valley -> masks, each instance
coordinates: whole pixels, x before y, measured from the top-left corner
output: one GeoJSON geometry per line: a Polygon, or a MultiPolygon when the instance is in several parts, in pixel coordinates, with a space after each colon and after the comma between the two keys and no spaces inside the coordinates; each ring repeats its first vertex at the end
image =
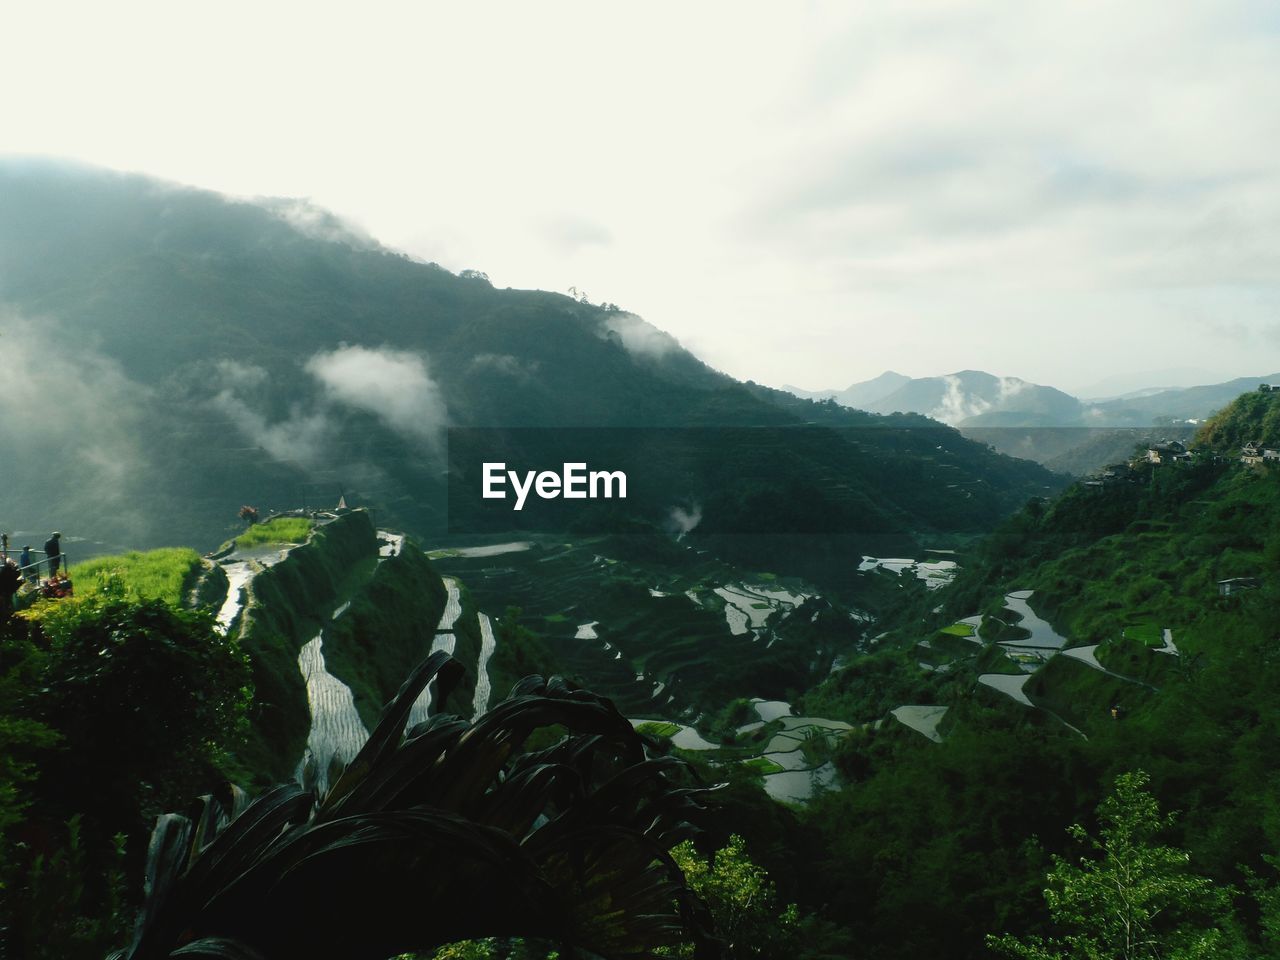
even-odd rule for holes
{"type": "MultiPolygon", "coordinates": [[[[4,346],[68,384],[60,416],[46,431],[0,420],[8,457],[4,508],[22,530],[67,529],[75,595],[49,599],[15,581],[15,611],[0,627],[0,881],[16,893],[0,914],[31,943],[65,900],[66,930],[95,950],[122,943],[150,859],[150,826],[204,796],[199,828],[257,835],[238,819],[251,793],[333,831],[344,803],[371,802],[361,838],[393,824],[385,856],[410,856],[425,833],[479,844],[431,868],[445,886],[479,862],[566,865],[574,816],[624,816],[650,867],[690,836],[705,867],[717,850],[744,850],[784,903],[757,932],[774,957],[985,958],[989,935],[1045,936],[1045,877],[1075,850],[1068,827],[1090,823],[1114,783],[1141,781],[1174,817],[1160,829],[1239,915],[1232,956],[1270,951],[1280,840],[1277,566],[1280,562],[1280,392],[1236,383],[1086,402],[1049,388],[970,370],[942,378],[881,377],[832,396],[801,396],[722,374],[626,310],[545,291],[500,289],[472,270],[457,274],[371,243],[301,231],[264,205],[92,171],[48,171],[0,163],[0,294],[14,312],[0,320],[4,346]],[[573,497],[586,459],[625,475],[628,496],[573,497]],[[517,463],[500,512],[478,510],[480,467],[517,463]],[[73,216],[77,257],[45,260],[31,251],[61,243],[73,216]],[[57,315],[58,350],[17,317],[57,315]],[[561,463],[564,474],[522,472],[527,465],[561,463]],[[609,455],[572,453],[590,439],[609,455]]],[[[608,926],[614,891],[593,890],[575,924],[608,926]]],[[[503,957],[543,960],[551,946],[503,945],[503,957]]],[[[679,887],[641,886],[659,900],[669,908],[679,887]]],[[[635,863],[611,846],[593,864],[635,863]]]]}

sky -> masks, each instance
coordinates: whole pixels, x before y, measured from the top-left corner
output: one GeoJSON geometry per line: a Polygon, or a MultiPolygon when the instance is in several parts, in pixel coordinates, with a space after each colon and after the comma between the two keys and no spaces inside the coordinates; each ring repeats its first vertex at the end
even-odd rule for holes
{"type": "Polygon", "coordinates": [[[1097,396],[1145,386],[1181,385],[1280,372],[1280,9],[1274,3],[1184,0],[836,3],[571,3],[153,4],[124,1],[108,4],[37,3],[7,10],[0,78],[0,153],[60,156],[233,194],[309,198],[389,245],[453,270],[482,269],[496,285],[576,292],[641,314],[712,365],[745,380],[835,389],[891,369],[918,377],[976,368],[1097,396]]]}

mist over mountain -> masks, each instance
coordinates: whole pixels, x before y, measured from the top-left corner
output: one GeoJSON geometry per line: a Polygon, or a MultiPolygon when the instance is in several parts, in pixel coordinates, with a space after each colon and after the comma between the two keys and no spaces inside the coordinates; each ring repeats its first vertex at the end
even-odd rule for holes
{"type": "Polygon", "coordinates": [[[793,388],[796,395],[829,398],[847,407],[881,413],[914,412],[954,426],[966,435],[1011,456],[1034,460],[1056,471],[1083,474],[1128,455],[1137,443],[1190,435],[1195,425],[1262,383],[1280,382],[1280,374],[1238,378],[1224,383],[1182,388],[1150,387],[1106,400],[1085,401],[1055,388],[972,370],[943,376],[912,379],[890,372],[842,390],[813,394],[793,388]]]}
{"type": "Polygon", "coordinates": [[[782,501],[841,516],[858,530],[976,529],[1059,481],[1045,471],[1007,460],[919,418],[881,418],[735,381],[705,365],[654,324],[624,311],[542,291],[498,290],[474,270],[457,275],[384,248],[336,218],[299,202],[237,200],[139,177],[29,161],[0,162],[0,345],[17,382],[1,395],[9,524],[25,531],[72,527],[106,544],[217,543],[232,529],[241,503],[266,509],[334,504],[340,495],[380,509],[385,520],[424,536],[440,532],[445,522],[446,431],[451,427],[758,427],[889,428],[850,459],[851,446],[833,443],[817,465],[782,454],[746,468],[755,493],[723,497],[722,514],[746,516],[782,501]]]}
{"type": "Polygon", "coordinates": [[[1200,420],[1206,418],[1260,384],[1280,381],[1280,373],[1236,378],[1226,382],[1189,387],[1152,386],[1103,400],[1080,399],[1054,387],[1039,385],[1013,377],[1000,377],[981,371],[968,370],[942,376],[912,379],[890,371],[868,381],[858,382],[841,391],[808,391],[794,386],[784,388],[798,396],[833,400],[845,406],[880,413],[904,412],[921,414],[957,427],[1146,427],[1163,418],[1200,420]]]}

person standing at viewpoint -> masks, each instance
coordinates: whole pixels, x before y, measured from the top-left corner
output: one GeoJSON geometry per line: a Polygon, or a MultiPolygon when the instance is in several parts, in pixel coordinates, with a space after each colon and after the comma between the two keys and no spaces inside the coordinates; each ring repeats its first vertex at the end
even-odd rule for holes
{"type": "Polygon", "coordinates": [[[61,562],[60,540],[61,536],[60,532],[55,531],[48,540],[44,543],[44,550],[48,559],[49,567],[48,576],[53,577],[58,572],[61,562]]]}

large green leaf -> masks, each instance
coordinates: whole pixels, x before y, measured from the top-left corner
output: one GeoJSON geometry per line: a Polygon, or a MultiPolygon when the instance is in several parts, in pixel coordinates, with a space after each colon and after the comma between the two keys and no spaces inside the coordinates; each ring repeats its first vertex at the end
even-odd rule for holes
{"type": "Polygon", "coordinates": [[[706,910],[687,887],[668,849],[691,833],[706,791],[690,787],[688,771],[678,760],[647,757],[643,740],[607,699],[533,676],[518,683],[508,698],[472,722],[441,714],[405,733],[411,705],[434,677],[442,701],[460,674],[457,662],[437,652],[417,667],[385,710],[369,741],[322,799],[295,785],[277,787],[250,804],[234,790],[199,799],[188,817],[169,815],[158,822],[149,857],[147,897],[133,946],[121,956],[127,960],[150,960],[173,956],[250,960],[313,956],[376,960],[460,940],[497,936],[537,937],[610,958],[648,958],[657,949],[693,939],[703,953],[715,952],[706,910]],[[548,726],[569,731],[558,744],[536,751],[523,750],[532,732],[548,726]]]}

